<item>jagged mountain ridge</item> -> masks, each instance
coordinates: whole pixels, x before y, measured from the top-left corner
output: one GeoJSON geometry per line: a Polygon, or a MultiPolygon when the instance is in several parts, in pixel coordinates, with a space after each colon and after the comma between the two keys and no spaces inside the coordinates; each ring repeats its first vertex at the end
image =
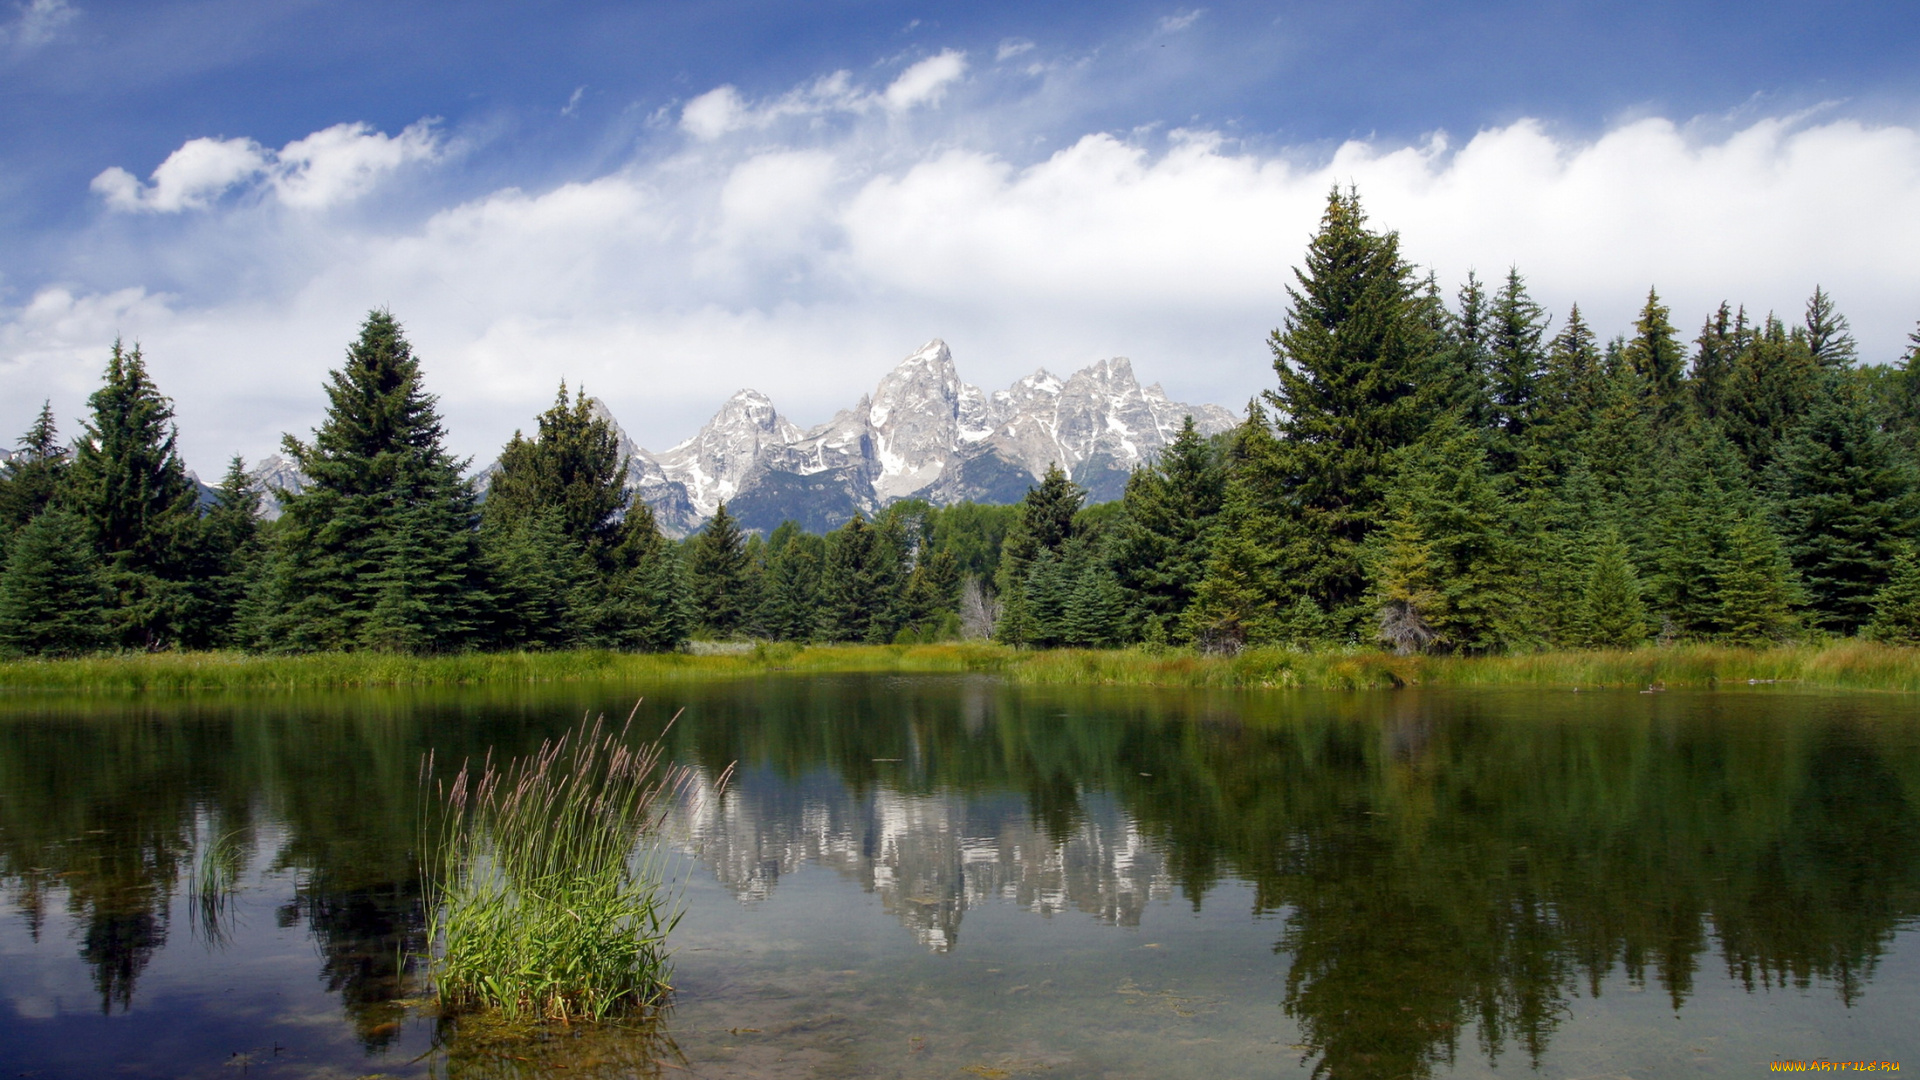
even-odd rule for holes
{"type": "Polygon", "coordinates": [[[745,528],[769,529],[789,517],[818,532],[838,526],[857,511],[870,513],[899,498],[918,497],[940,505],[966,500],[1000,503],[1015,501],[1056,462],[1089,490],[1092,502],[1117,498],[1131,469],[1171,440],[1189,414],[1203,433],[1225,431],[1239,419],[1223,406],[1173,403],[1157,384],[1141,388],[1126,357],[1101,360],[1063,379],[1043,369],[990,396],[959,378],[947,344],[935,338],[882,378],[875,392],[816,428],[804,431],[779,414],[764,393],[741,389],[691,438],[655,455],[637,446],[604,408],[600,411],[620,432],[632,490],[652,507],[664,531],[681,535],[696,530],[724,500],[745,528]]]}

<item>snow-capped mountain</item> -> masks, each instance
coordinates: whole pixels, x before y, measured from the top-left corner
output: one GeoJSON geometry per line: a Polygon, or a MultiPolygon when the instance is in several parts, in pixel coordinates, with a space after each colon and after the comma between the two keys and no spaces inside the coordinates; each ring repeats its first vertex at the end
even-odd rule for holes
{"type": "Polygon", "coordinates": [[[990,396],[959,379],[947,345],[936,339],[911,355],[883,378],[873,394],[819,426],[805,432],[777,412],[766,396],[750,389],[737,392],[694,437],[656,455],[638,447],[621,431],[623,452],[630,448],[628,485],[653,508],[663,529],[680,535],[699,527],[723,500],[745,527],[767,529],[790,517],[813,531],[833,528],[851,516],[909,496],[944,504],[964,500],[1014,502],[1055,462],[1088,488],[1093,502],[1118,497],[1129,470],[1170,441],[1190,413],[1203,433],[1223,432],[1238,420],[1222,406],[1172,403],[1158,385],[1140,387],[1126,358],[1099,361],[1063,380],[1043,369],[990,396]]]}

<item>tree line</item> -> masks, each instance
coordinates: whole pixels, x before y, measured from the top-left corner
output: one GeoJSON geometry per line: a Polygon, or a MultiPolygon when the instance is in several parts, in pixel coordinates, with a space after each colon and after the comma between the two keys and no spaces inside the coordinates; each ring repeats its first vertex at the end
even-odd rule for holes
{"type": "Polygon", "coordinates": [[[1864,365],[1835,301],[1818,287],[1795,323],[1722,303],[1688,345],[1653,290],[1629,333],[1603,343],[1575,306],[1555,325],[1515,269],[1493,286],[1471,274],[1451,301],[1400,254],[1398,234],[1371,229],[1356,193],[1334,191],[1289,293],[1287,316],[1270,338],[1277,384],[1251,402],[1243,425],[1206,438],[1189,422],[1158,457],[1133,471],[1121,500],[1094,507],[1056,465],[1013,507],[900,501],[821,536],[787,522],[767,535],[745,535],[723,505],[696,536],[675,543],[627,490],[617,435],[584,394],[562,388],[529,437],[515,432],[481,492],[447,451],[435,402],[395,318],[374,311],[326,387],[329,409],[311,441],[283,440],[303,486],[273,494],[283,513],[265,521],[262,493],[236,457],[210,500],[201,500],[176,451],[171,402],[152,384],[139,351],[114,346],[88,421],[69,452],[45,407],[0,477],[0,651],[43,656],[108,649],[237,648],[265,651],[563,648],[671,649],[693,636],[878,643],[984,636],[1028,646],[1367,647],[1472,653],[1629,646],[1651,640],[1707,640],[1750,645],[1840,634],[1920,645],[1920,331],[1899,365],[1864,365]]]}

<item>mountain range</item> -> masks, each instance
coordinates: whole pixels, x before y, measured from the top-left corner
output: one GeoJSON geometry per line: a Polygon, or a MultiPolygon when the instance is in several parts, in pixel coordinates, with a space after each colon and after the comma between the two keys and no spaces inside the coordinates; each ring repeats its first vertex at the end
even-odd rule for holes
{"type": "MultiPolygon", "coordinates": [[[[679,538],[699,529],[723,502],[746,530],[770,530],[788,518],[817,533],[837,527],[857,512],[869,514],[909,496],[942,505],[968,500],[999,504],[1015,502],[1056,462],[1098,502],[1119,498],[1131,470],[1170,442],[1190,414],[1203,435],[1226,431],[1239,419],[1223,406],[1173,403],[1157,384],[1141,388],[1126,357],[1100,360],[1063,379],[1043,369],[991,394],[960,380],[947,345],[935,338],[884,375],[874,392],[819,426],[804,430],[779,413],[768,396],[750,388],[736,392],[694,436],[656,454],[636,444],[601,401],[592,406],[616,431],[630,491],[652,508],[664,533],[679,538]]],[[[276,454],[261,461],[251,473],[267,489],[301,490],[305,478],[276,454]]],[[[482,485],[496,466],[483,470],[482,485]]]]}

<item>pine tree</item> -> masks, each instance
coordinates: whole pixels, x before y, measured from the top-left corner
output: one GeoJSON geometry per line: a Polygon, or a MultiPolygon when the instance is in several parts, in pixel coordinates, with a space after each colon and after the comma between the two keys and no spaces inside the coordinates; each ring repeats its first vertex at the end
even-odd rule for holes
{"type": "Polygon", "coordinates": [[[1670,309],[1660,303],[1656,291],[1650,289],[1647,300],[1635,325],[1635,335],[1625,346],[1622,357],[1641,379],[1647,392],[1658,405],[1663,418],[1670,418],[1679,405],[1684,354],[1670,320],[1670,309]]]}
{"type": "Polygon", "coordinates": [[[1449,404],[1475,426],[1485,426],[1496,422],[1494,357],[1492,351],[1495,314],[1490,308],[1484,285],[1470,269],[1466,279],[1456,294],[1457,311],[1445,314],[1436,327],[1445,342],[1446,359],[1442,367],[1450,374],[1452,384],[1449,404]]]}
{"type": "Polygon", "coordinates": [[[1809,353],[1821,368],[1829,370],[1850,368],[1857,358],[1857,346],[1844,315],[1839,314],[1832,298],[1817,285],[1813,294],[1807,302],[1803,324],[1809,353]]]}
{"type": "Polygon", "coordinates": [[[488,643],[497,646],[537,649],[560,648],[581,644],[595,621],[596,566],[567,532],[564,513],[556,506],[548,511],[493,517],[483,514],[482,549],[492,585],[493,599],[488,612],[488,643]]]}
{"type": "Polygon", "coordinates": [[[1019,515],[1006,540],[998,573],[998,586],[1002,607],[1001,627],[996,627],[995,638],[1013,644],[1051,642],[1056,627],[1057,614],[1034,603],[1034,598],[1026,595],[1036,579],[1032,573],[1035,562],[1043,555],[1057,556],[1075,535],[1074,520],[1084,500],[1085,490],[1072,483],[1056,463],[1051,463],[1039,485],[1030,487],[1020,506],[1019,515]]]}
{"type": "Polygon", "coordinates": [[[1448,613],[1438,579],[1432,545],[1426,540],[1410,503],[1402,503],[1375,539],[1377,553],[1374,575],[1380,640],[1404,656],[1447,645],[1443,633],[1434,624],[1436,619],[1444,621],[1448,613]]]}
{"type": "Polygon", "coordinates": [[[1780,441],[1799,423],[1813,403],[1821,383],[1819,368],[1803,333],[1789,333],[1779,319],[1769,316],[1760,330],[1744,337],[1726,384],[1720,422],[1756,477],[1771,464],[1780,441]]]}
{"type": "Polygon", "coordinates": [[[1728,303],[1722,301],[1715,315],[1705,322],[1696,341],[1696,351],[1692,363],[1689,382],[1697,411],[1704,418],[1717,421],[1725,410],[1728,385],[1737,358],[1746,347],[1751,332],[1747,325],[1744,307],[1735,314],[1728,303]]]}
{"type": "Polygon", "coordinates": [[[0,578],[0,655],[72,655],[92,651],[107,643],[109,632],[106,579],[95,551],[89,523],[79,515],[55,505],[37,516],[18,532],[0,578]]]}
{"type": "Polygon", "coordinates": [[[1276,568],[1291,593],[1304,595],[1341,624],[1343,633],[1356,631],[1367,616],[1361,547],[1385,517],[1383,502],[1391,474],[1390,455],[1416,441],[1448,403],[1455,376],[1444,365],[1446,355],[1423,316],[1428,306],[1417,291],[1409,265],[1400,256],[1397,234],[1369,231],[1357,195],[1332,193],[1319,230],[1310,243],[1284,325],[1270,337],[1280,387],[1267,397],[1279,416],[1276,452],[1269,468],[1275,482],[1256,485],[1266,513],[1283,524],[1286,532],[1276,568]]]}
{"type": "Polygon", "coordinates": [[[1593,648],[1629,648],[1644,642],[1648,635],[1647,615],[1641,596],[1641,587],[1627,546],[1616,530],[1606,529],[1600,533],[1586,580],[1579,621],[1582,643],[1593,648]]]}
{"type": "Polygon", "coordinates": [[[663,651],[679,647],[687,640],[696,621],[690,588],[678,547],[661,535],[650,507],[636,499],[622,517],[618,542],[607,561],[612,568],[603,572],[583,623],[582,643],[593,647],[663,651]]]}
{"type": "Polygon", "coordinates": [[[201,623],[190,644],[203,645],[235,644],[246,596],[255,585],[262,570],[265,550],[261,534],[262,492],[246,470],[244,461],[237,455],[233,457],[210,506],[201,521],[201,542],[194,574],[194,586],[200,596],[201,623]]]}
{"type": "Polygon", "coordinates": [[[1524,280],[1515,267],[1510,269],[1506,280],[1493,300],[1490,331],[1492,424],[1506,435],[1498,466],[1503,472],[1512,469],[1519,442],[1526,434],[1537,413],[1540,383],[1547,360],[1541,343],[1547,328],[1545,312],[1527,293],[1524,280]]]}
{"type": "Polygon", "coordinates": [[[1761,645],[1780,642],[1790,635],[1798,622],[1794,610],[1802,598],[1795,573],[1776,534],[1758,513],[1746,513],[1734,521],[1727,532],[1725,551],[1717,575],[1717,616],[1723,640],[1740,645],[1761,645]]]}
{"type": "Polygon", "coordinates": [[[1190,415],[1177,435],[1154,460],[1134,469],[1122,499],[1123,517],[1117,527],[1112,563],[1134,614],[1128,621],[1143,629],[1151,622],[1163,637],[1168,635],[1192,600],[1211,552],[1212,534],[1225,499],[1225,469],[1219,454],[1198,432],[1190,415]]]}
{"type": "Polygon", "coordinates": [[[487,596],[478,544],[475,497],[459,462],[446,453],[435,398],[423,389],[419,365],[396,320],[386,311],[373,311],[328,384],[329,410],[310,445],[287,435],[282,447],[309,482],[303,492],[286,494],[271,567],[261,586],[253,635],[260,644],[279,650],[382,648],[443,650],[464,647],[478,640],[487,596]]]}
{"type": "Polygon", "coordinates": [[[1901,549],[1895,559],[1886,584],[1875,593],[1873,600],[1874,616],[1868,628],[1870,636],[1885,643],[1908,646],[1920,646],[1920,553],[1910,544],[1901,549]]]}
{"type": "Polygon", "coordinates": [[[1823,393],[1802,422],[1782,444],[1769,477],[1778,524],[1792,562],[1804,580],[1815,621],[1828,628],[1849,634],[1871,621],[1873,596],[1888,579],[1895,557],[1920,524],[1912,464],[1891,437],[1877,425],[1863,393],[1853,381],[1836,381],[1823,393]]]}
{"type": "Polygon", "coordinates": [[[1115,574],[1106,561],[1089,552],[1075,576],[1062,613],[1060,631],[1061,641],[1070,647],[1099,648],[1116,644],[1124,616],[1125,598],[1115,574]]]}
{"type": "Polygon", "coordinates": [[[803,533],[795,522],[785,521],[773,531],[767,542],[767,583],[764,595],[761,622],[767,634],[777,640],[810,641],[817,631],[821,584],[820,580],[823,544],[819,538],[803,533]]]}
{"type": "Polygon", "coordinates": [[[1590,429],[1609,394],[1598,341],[1575,304],[1570,310],[1565,323],[1548,347],[1544,370],[1538,383],[1536,407],[1527,454],[1559,474],[1569,469],[1577,441],[1590,429]]]}
{"type": "Polygon", "coordinates": [[[563,381],[553,406],[538,417],[536,438],[527,439],[517,430],[500,455],[499,468],[489,487],[483,513],[488,520],[508,521],[535,514],[556,513],[562,536],[598,563],[605,564],[608,552],[619,543],[622,512],[628,500],[625,484],[627,468],[619,452],[619,437],[609,417],[582,389],[570,399],[563,381]]]}
{"type": "Polygon", "coordinates": [[[59,444],[54,417],[48,402],[44,404],[34,423],[22,437],[13,457],[0,467],[0,565],[4,565],[9,539],[50,504],[63,483],[70,465],[68,450],[59,444]]]}
{"type": "Polygon", "coordinates": [[[687,562],[693,593],[693,601],[703,629],[714,636],[727,637],[744,631],[754,608],[744,536],[722,502],[702,531],[689,541],[687,562]]]}
{"type": "Polygon", "coordinates": [[[153,385],[138,347],[126,352],[117,340],[112,348],[102,387],[88,398],[92,416],[76,445],[75,461],[68,482],[70,504],[89,521],[94,545],[106,560],[107,581],[114,596],[114,638],[125,646],[152,649],[179,644],[196,616],[188,583],[198,537],[197,490],[179,457],[171,402],[153,385]]]}

